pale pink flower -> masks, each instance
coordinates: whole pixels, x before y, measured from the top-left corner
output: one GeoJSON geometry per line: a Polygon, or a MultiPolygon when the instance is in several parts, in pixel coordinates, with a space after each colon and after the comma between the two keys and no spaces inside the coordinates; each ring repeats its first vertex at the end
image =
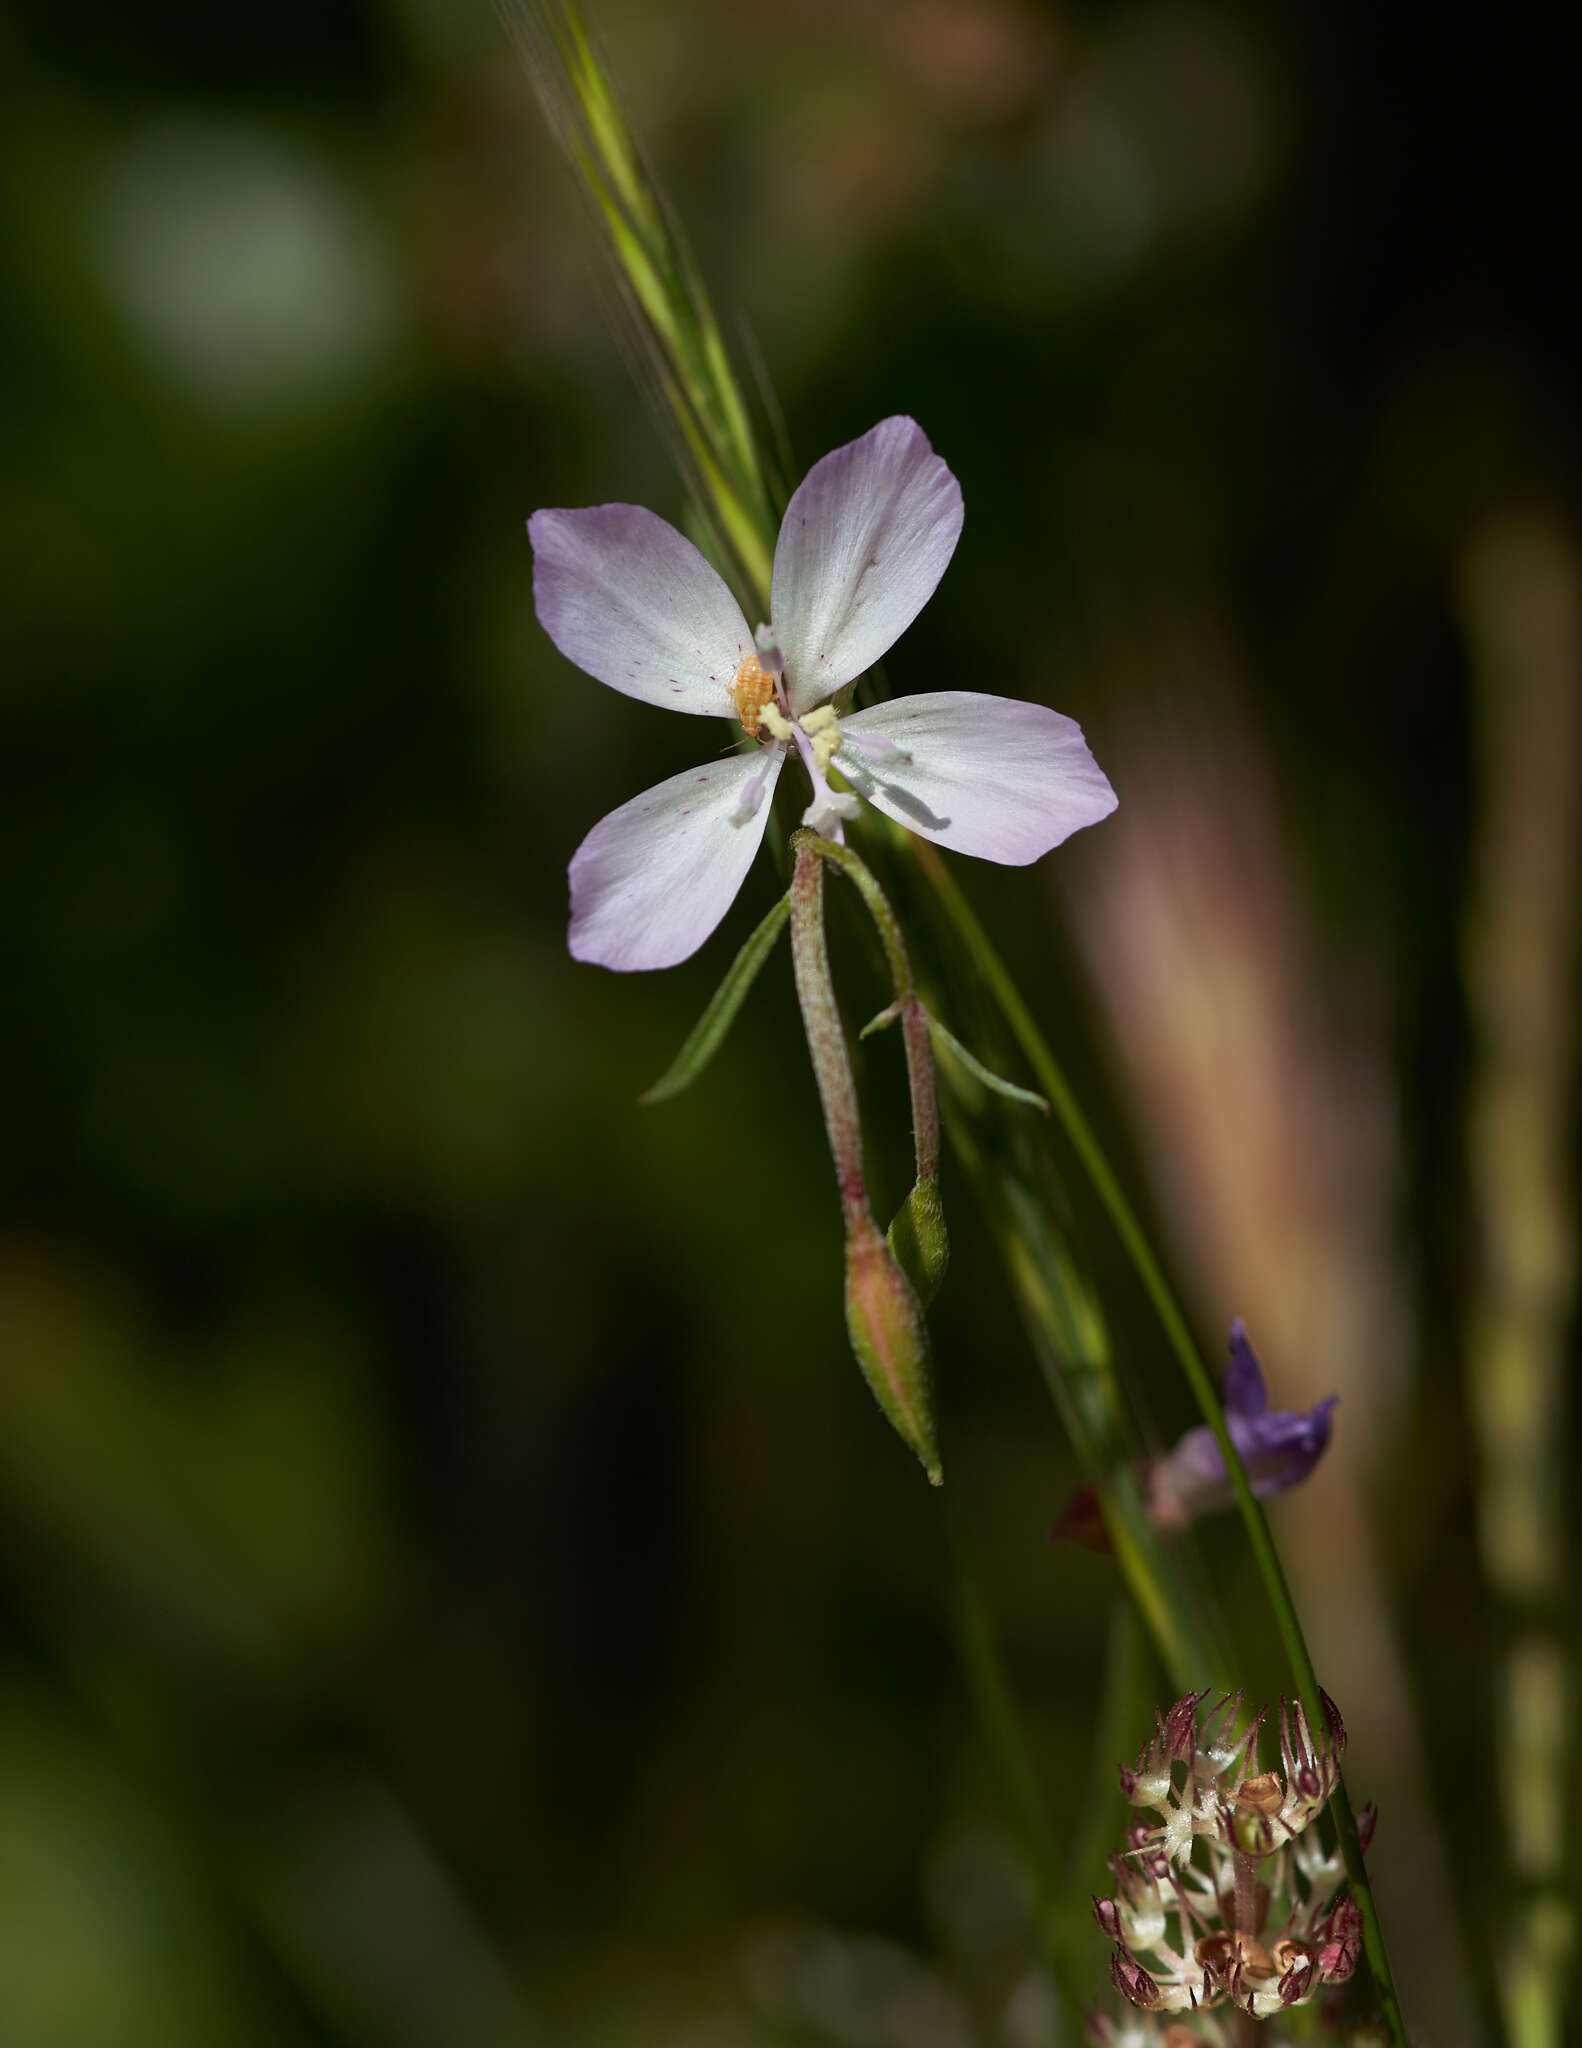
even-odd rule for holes
{"type": "Polygon", "coordinates": [[[673,777],[612,812],[589,833],[572,858],[570,950],[577,958],[623,970],[667,967],[692,955],[725,916],[763,839],[772,793],[789,752],[800,755],[812,787],[804,823],[838,839],[860,796],[903,826],[948,848],[1010,865],[1026,865],[1115,808],[1115,796],[1073,721],[1042,705],[960,690],[903,698],[840,716],[832,700],[882,656],[926,604],[953,554],[963,519],[960,485],[914,421],[896,416],[817,462],[791,497],[773,554],[771,624],[752,633],[727,585],[693,545],[658,515],[628,504],[537,512],[530,521],[537,615],[558,649],[581,668],[623,694],[687,713],[734,718],[747,737],[744,750],[673,777]],[[828,781],[836,757],[845,791],[828,781]]]}

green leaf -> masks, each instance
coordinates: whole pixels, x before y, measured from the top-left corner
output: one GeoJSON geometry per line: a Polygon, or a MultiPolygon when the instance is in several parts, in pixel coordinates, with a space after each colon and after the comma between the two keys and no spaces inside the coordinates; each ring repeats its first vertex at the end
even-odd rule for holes
{"type": "Polygon", "coordinates": [[[650,1106],[676,1096],[694,1081],[717,1052],[788,917],[791,897],[788,890],[745,942],[713,997],[668,1070],[638,1100],[650,1106]]]}
{"type": "Polygon", "coordinates": [[[1050,1114],[1050,1105],[1044,1097],[1001,1078],[986,1067],[942,1024],[930,1014],[928,1019],[929,1029],[934,1042],[960,1063],[977,1081],[994,1092],[1012,1101],[1035,1108],[1045,1115],[1050,1114]]]}

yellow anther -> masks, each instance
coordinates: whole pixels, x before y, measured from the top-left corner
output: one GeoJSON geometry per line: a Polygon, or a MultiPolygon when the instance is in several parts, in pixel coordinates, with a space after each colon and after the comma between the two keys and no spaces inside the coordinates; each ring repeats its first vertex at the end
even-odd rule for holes
{"type": "Polygon", "coordinates": [[[759,714],[760,725],[768,730],[772,738],[781,741],[789,741],[793,735],[792,722],[784,716],[772,700],[763,705],[759,714]]]}
{"type": "Polygon", "coordinates": [[[816,707],[803,715],[799,721],[803,730],[808,736],[812,737],[837,723],[837,714],[834,705],[827,703],[816,707]]]}
{"type": "MultiPolygon", "coordinates": [[[[842,736],[837,725],[831,725],[819,731],[813,736],[812,749],[815,764],[821,774],[827,772],[832,759],[841,750],[842,736]]],[[[805,720],[802,729],[807,729],[805,720]]]]}

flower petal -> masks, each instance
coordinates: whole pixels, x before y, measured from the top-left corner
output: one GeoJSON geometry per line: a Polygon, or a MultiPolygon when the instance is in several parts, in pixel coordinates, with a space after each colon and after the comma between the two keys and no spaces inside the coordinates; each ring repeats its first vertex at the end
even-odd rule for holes
{"type": "MultiPolygon", "coordinates": [[[[1227,1411],[1227,1425],[1245,1467],[1254,1497],[1266,1499],[1304,1481],[1311,1473],[1329,1444],[1332,1410],[1338,1397],[1331,1395],[1306,1412],[1270,1411],[1249,1419],[1227,1411]]],[[[1147,1485],[1151,1516],[1160,1527],[1176,1525],[1232,1505],[1235,1497],[1219,1446],[1207,1425],[1199,1425],[1185,1433],[1168,1455],[1151,1463],[1147,1485]]]]}
{"type": "Polygon", "coordinates": [[[796,716],[826,699],[877,661],[908,626],[932,594],[955,548],[963,520],[961,487],[914,420],[897,415],[815,463],[791,498],[777,538],[772,577],[772,627],[785,662],[790,709],[796,716]]]}
{"type": "Polygon", "coordinates": [[[691,769],[656,786],[605,817],[585,838],[570,861],[571,917],[569,948],[575,958],[623,971],[664,968],[688,958],[710,936],[733,902],[763,837],[783,755],[777,747],[774,759],[754,750],[691,769]],[[743,803],[755,778],[763,782],[755,808],[743,816],[743,803]]]}
{"type": "Polygon", "coordinates": [[[1267,1408],[1267,1393],[1260,1365],[1247,1337],[1242,1322],[1238,1319],[1231,1324],[1229,1343],[1229,1359],[1222,1378],[1222,1400],[1227,1413],[1252,1418],[1263,1414],[1267,1408]]]}
{"type": "Polygon", "coordinates": [[[1205,1424],[1189,1429],[1166,1455],[1148,1462],[1146,1484],[1151,1519],[1160,1527],[1180,1526],[1201,1515],[1232,1505],[1235,1497],[1223,1456],[1211,1429],[1205,1424]]]}
{"type": "Polygon", "coordinates": [[[1228,1414],[1227,1423],[1247,1470],[1252,1491],[1261,1499],[1302,1482],[1311,1472],[1328,1446],[1331,1430],[1331,1414],[1339,1395],[1330,1395],[1321,1400],[1308,1412],[1272,1411],[1248,1420],[1228,1414]]]}
{"type": "Polygon", "coordinates": [[[534,554],[534,598],[539,620],[560,651],[580,668],[625,695],[693,714],[731,715],[729,692],[737,667],[755,645],[730,588],[690,541],[657,515],[639,506],[611,504],[574,510],[541,510],[527,523],[534,554]]]}
{"type": "Polygon", "coordinates": [[[1116,795],[1090,753],[1076,722],[1042,705],[977,693],[944,692],[897,699],[841,720],[842,746],[835,765],[858,792],[903,826],[954,850],[1010,865],[1029,864],[1082,827],[1098,822],[1116,807],[1116,795]],[[880,748],[864,749],[864,738],[878,739],[880,748]]]}

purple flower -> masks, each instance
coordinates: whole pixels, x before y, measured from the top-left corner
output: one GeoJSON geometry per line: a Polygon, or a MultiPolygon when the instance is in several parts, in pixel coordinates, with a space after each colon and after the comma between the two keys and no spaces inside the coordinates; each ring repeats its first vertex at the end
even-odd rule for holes
{"type": "Polygon", "coordinates": [[[745,750],[674,777],[612,812],[584,840],[572,859],[570,951],[578,958],[621,970],[665,968],[690,956],[715,929],[737,894],[764,835],[772,792],[790,751],[801,757],[813,791],[803,822],[837,840],[862,797],[900,824],[946,847],[1009,865],[1025,865],[1115,808],[1116,797],[1073,721],[1042,705],[960,690],[894,700],[846,716],[831,701],[884,654],[930,598],[953,553],[964,518],[959,484],[913,420],[895,416],[815,464],[791,498],[775,545],[770,624],[752,633],[727,585],[692,544],[654,513],[628,504],[537,512],[530,521],[537,616],[560,651],[600,682],[659,707],[738,720],[745,750]],[[828,780],[837,756],[843,790],[828,780]]]}
{"type": "MultiPolygon", "coordinates": [[[[1239,1319],[1230,1326],[1229,1359],[1220,1387],[1228,1432],[1245,1465],[1253,1494],[1261,1499],[1295,1486],[1308,1476],[1327,1447],[1336,1395],[1327,1396],[1306,1413],[1270,1409],[1262,1371],[1239,1319]]],[[[1233,1504],[1234,1494],[1221,1450],[1207,1424],[1188,1431],[1167,1455],[1146,1462],[1140,1472],[1151,1520],[1159,1528],[1174,1528],[1233,1504]]],[[[1093,1487],[1080,1490],[1051,1532],[1052,1540],[1072,1540],[1100,1550],[1110,1547],[1093,1487]]]]}

